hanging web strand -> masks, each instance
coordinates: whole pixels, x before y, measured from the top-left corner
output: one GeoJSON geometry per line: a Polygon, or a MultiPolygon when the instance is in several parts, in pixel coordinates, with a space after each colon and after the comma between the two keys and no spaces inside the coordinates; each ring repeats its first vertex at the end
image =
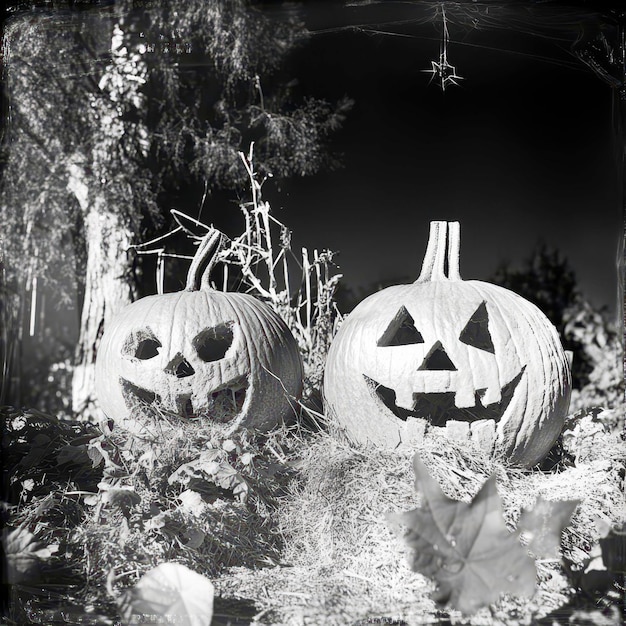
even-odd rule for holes
{"type": "Polygon", "coordinates": [[[440,63],[444,66],[448,66],[447,59],[447,47],[449,40],[449,34],[447,24],[447,20],[445,12],[445,7],[442,6],[442,40],[440,50],[440,63]]]}
{"type": "Polygon", "coordinates": [[[442,35],[440,47],[439,61],[431,61],[431,69],[422,71],[432,73],[429,83],[437,76],[441,89],[445,92],[447,86],[450,84],[458,85],[457,80],[460,80],[464,77],[457,75],[455,66],[448,63],[447,52],[447,48],[449,41],[449,36],[445,7],[442,6],[442,35]]]}
{"type": "Polygon", "coordinates": [[[426,282],[442,280],[461,280],[459,268],[460,250],[460,222],[432,221],[430,225],[429,238],[421,272],[416,282],[426,282]]]}

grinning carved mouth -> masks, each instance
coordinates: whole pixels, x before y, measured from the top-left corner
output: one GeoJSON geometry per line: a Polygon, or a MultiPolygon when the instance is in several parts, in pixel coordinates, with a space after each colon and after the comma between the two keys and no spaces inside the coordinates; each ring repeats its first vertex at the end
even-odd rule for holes
{"type": "Polygon", "coordinates": [[[240,414],[245,401],[248,384],[246,377],[239,378],[207,394],[206,399],[199,403],[194,403],[191,394],[177,394],[172,399],[171,406],[166,406],[161,395],[157,394],[120,377],[119,381],[125,403],[129,411],[137,412],[141,415],[154,418],[164,413],[177,415],[182,418],[186,419],[207,418],[215,422],[226,423],[240,414]]]}
{"type": "Polygon", "coordinates": [[[455,406],[455,392],[433,393],[414,393],[414,409],[406,409],[395,404],[396,396],[395,391],[382,385],[365,375],[366,382],[380,400],[395,416],[404,421],[410,417],[425,418],[434,426],[443,427],[449,420],[473,422],[478,420],[489,419],[499,422],[511,401],[524,372],[525,365],[517,376],[501,389],[501,401],[484,407],[481,400],[484,389],[477,390],[475,394],[475,407],[459,408],[455,406]]]}

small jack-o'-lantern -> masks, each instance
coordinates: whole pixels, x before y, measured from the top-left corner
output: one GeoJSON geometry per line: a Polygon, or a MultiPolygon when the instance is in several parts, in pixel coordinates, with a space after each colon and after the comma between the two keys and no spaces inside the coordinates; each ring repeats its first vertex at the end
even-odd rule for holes
{"type": "Polygon", "coordinates": [[[391,286],[365,299],[346,318],[332,343],[326,363],[324,390],[326,410],[333,423],[352,441],[391,447],[421,436],[433,428],[443,428],[445,433],[458,437],[459,433],[518,465],[532,466],[544,457],[560,433],[569,404],[571,377],[568,363],[555,328],[535,305],[505,288],[479,281],[462,281],[459,272],[459,223],[432,222],[427,250],[421,274],[414,284],[391,286]]]}
{"type": "Polygon", "coordinates": [[[103,334],[96,361],[96,393],[105,416],[132,432],[145,431],[149,420],[166,413],[184,418],[204,417],[211,421],[223,424],[227,434],[242,428],[266,430],[294,416],[293,398],[300,395],[302,387],[302,362],[297,344],[287,326],[271,308],[249,294],[221,292],[210,287],[209,279],[221,241],[221,232],[213,230],[202,241],[189,270],[185,291],[145,297],[133,303],[120,312],[103,334]]]}

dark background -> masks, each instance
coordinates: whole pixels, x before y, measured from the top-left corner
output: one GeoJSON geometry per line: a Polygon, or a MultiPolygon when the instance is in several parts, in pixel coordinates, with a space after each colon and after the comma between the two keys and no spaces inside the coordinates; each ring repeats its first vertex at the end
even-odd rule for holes
{"type": "MultiPolygon", "coordinates": [[[[574,269],[582,292],[596,306],[607,306],[614,315],[617,310],[617,261],[622,231],[620,152],[616,90],[575,55],[602,31],[615,34],[606,21],[575,5],[554,3],[448,3],[446,11],[449,32],[448,59],[463,79],[443,91],[426,71],[439,56],[442,25],[439,3],[372,3],[354,7],[341,3],[297,3],[292,7],[315,34],[291,60],[290,69],[303,91],[333,100],[347,94],[355,103],[342,131],[334,137],[332,147],[343,154],[342,169],[265,188],[276,216],[294,230],[295,246],[334,249],[346,285],[357,299],[378,285],[413,280],[419,273],[431,219],[460,220],[462,233],[461,272],[464,278],[489,279],[502,261],[517,266],[542,242],[559,251],[574,269]]],[[[279,20],[286,9],[268,5],[279,20]]]]}
{"type": "MultiPolygon", "coordinates": [[[[606,307],[613,318],[620,313],[617,264],[623,232],[621,155],[623,150],[617,87],[580,60],[603,36],[614,53],[618,48],[618,22],[625,14],[610,3],[496,0],[444,2],[449,33],[448,60],[463,78],[443,92],[428,70],[439,57],[443,22],[441,1],[365,2],[302,0],[293,3],[255,1],[255,7],[279,20],[293,14],[304,21],[313,34],[290,59],[286,71],[302,94],[334,101],[346,95],[355,102],[341,130],[334,135],[329,148],[339,155],[341,166],[335,171],[268,184],[263,189],[276,217],[293,230],[293,249],[333,249],[343,280],[343,312],[381,285],[415,280],[422,264],[430,220],[460,220],[462,278],[489,280],[502,262],[518,268],[541,242],[561,252],[575,272],[582,292],[596,307],[606,307]]],[[[206,222],[220,224],[220,212],[240,217],[232,198],[216,194],[199,213],[199,194],[195,191],[175,207],[206,222]]],[[[49,2],[46,8],[86,8],[90,3],[49,2]]],[[[179,281],[171,281],[167,290],[181,289],[187,267],[181,265],[179,281]]],[[[147,291],[154,292],[153,274],[146,271],[147,291]]],[[[64,313],[64,323],[78,312],[64,313]]],[[[239,223],[228,234],[240,234],[239,223]]]]}

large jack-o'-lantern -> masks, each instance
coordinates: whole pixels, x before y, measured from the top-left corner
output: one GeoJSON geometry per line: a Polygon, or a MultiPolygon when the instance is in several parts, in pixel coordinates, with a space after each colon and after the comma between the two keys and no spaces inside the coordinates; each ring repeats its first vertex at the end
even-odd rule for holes
{"type": "Polygon", "coordinates": [[[326,363],[324,387],[325,406],[332,423],[352,441],[391,447],[423,435],[433,428],[441,428],[448,433],[462,433],[517,465],[532,466],[545,456],[560,433],[568,409],[571,386],[570,368],[555,328],[535,305],[507,289],[486,282],[462,280],[459,273],[460,228],[458,222],[432,222],[427,250],[421,273],[415,284],[391,286],[365,299],[346,318],[332,343],[326,363]]]}
{"type": "Polygon", "coordinates": [[[102,409],[108,418],[132,432],[150,430],[150,420],[166,414],[186,419],[201,417],[223,425],[228,434],[242,428],[266,430],[294,416],[293,399],[300,395],[302,387],[302,362],[297,344],[287,326],[271,308],[249,294],[222,292],[211,288],[209,280],[221,242],[221,232],[213,230],[202,241],[190,267],[185,291],[144,297],[122,310],[103,334],[96,361],[96,391],[102,409]]]}

